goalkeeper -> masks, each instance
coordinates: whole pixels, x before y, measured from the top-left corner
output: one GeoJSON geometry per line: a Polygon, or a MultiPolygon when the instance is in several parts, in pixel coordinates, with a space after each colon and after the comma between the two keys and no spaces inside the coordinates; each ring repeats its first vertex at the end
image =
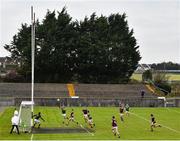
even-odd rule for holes
{"type": "Polygon", "coordinates": [[[34,124],[33,129],[37,123],[38,124],[38,128],[40,128],[41,123],[40,120],[41,118],[44,122],[45,121],[42,117],[40,112],[37,114],[32,116],[35,117],[34,120],[34,124]]]}

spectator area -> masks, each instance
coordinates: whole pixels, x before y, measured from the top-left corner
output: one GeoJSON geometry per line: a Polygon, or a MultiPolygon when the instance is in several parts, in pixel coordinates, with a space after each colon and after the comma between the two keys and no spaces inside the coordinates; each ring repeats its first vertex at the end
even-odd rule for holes
{"type": "MultiPolygon", "coordinates": [[[[145,92],[144,98],[155,98],[156,96],[151,93],[146,87],[145,85],[141,84],[75,84],[74,87],[76,96],[78,96],[81,98],[96,98],[109,99],[130,98],[140,98],[141,96],[141,91],[144,90],[145,92]]],[[[37,83],[36,82],[35,87],[34,97],[41,98],[57,98],[67,98],[69,97],[69,93],[66,84],[44,83],[37,83]]],[[[31,97],[31,84],[29,83],[0,83],[0,97],[9,97],[16,98],[27,97],[31,97]]]]}

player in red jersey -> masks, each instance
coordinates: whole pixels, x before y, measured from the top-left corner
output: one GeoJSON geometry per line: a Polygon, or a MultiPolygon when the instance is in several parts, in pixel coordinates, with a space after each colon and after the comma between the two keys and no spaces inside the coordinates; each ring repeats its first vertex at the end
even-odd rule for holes
{"type": "Polygon", "coordinates": [[[120,138],[120,135],[118,131],[117,121],[116,120],[114,115],[112,118],[112,131],[115,137],[117,134],[118,138],[120,138]]]}

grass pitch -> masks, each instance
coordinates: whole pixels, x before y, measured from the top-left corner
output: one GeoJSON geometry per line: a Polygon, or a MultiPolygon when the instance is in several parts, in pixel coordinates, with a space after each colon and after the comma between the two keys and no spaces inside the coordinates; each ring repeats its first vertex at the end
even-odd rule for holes
{"type": "MultiPolygon", "coordinates": [[[[9,140],[13,139],[14,140],[31,140],[29,139],[38,140],[76,140],[74,139],[81,140],[117,140],[118,138],[113,135],[111,129],[111,119],[113,115],[116,117],[118,124],[119,131],[122,139],[147,140],[147,139],[154,140],[180,140],[180,108],[131,108],[130,111],[131,113],[129,117],[124,115],[125,122],[123,124],[120,120],[119,115],[118,108],[114,107],[105,108],[101,107],[89,107],[91,114],[96,125],[94,134],[90,132],[82,133],[74,133],[52,134],[33,134],[21,133],[20,135],[16,134],[9,134],[11,127],[11,117],[13,114],[14,107],[10,107],[5,110],[0,116],[0,139],[9,140]],[[163,126],[160,128],[156,128],[153,133],[150,130],[150,114],[152,113],[154,114],[157,122],[163,126]]],[[[45,120],[42,124],[41,128],[63,127],[66,128],[66,126],[62,124],[63,119],[61,115],[61,111],[56,107],[35,107],[35,113],[41,111],[42,115],[45,120]]],[[[81,125],[82,123],[82,128],[88,127],[84,122],[82,114],[82,107],[74,107],[75,118],[81,125]]],[[[77,124],[70,123],[69,127],[73,128],[77,128],[77,124]]],[[[71,111],[72,107],[67,108],[67,115],[69,115],[71,111]]]]}

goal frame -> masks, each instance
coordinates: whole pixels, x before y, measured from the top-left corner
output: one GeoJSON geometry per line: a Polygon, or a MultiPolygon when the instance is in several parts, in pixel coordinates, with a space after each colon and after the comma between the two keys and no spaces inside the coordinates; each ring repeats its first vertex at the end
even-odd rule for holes
{"type": "MultiPolygon", "coordinates": [[[[29,106],[30,109],[34,104],[34,102],[30,101],[22,101],[20,105],[19,114],[18,116],[19,122],[22,128],[22,125],[21,125],[23,121],[22,120],[21,116],[22,114],[22,110],[23,106],[29,106]]],[[[30,123],[30,127],[29,128],[30,130],[33,125],[32,114],[33,113],[28,114],[31,116],[29,118],[30,122],[29,120],[30,123]]],[[[31,130],[28,131],[31,132],[31,130]]]]}

